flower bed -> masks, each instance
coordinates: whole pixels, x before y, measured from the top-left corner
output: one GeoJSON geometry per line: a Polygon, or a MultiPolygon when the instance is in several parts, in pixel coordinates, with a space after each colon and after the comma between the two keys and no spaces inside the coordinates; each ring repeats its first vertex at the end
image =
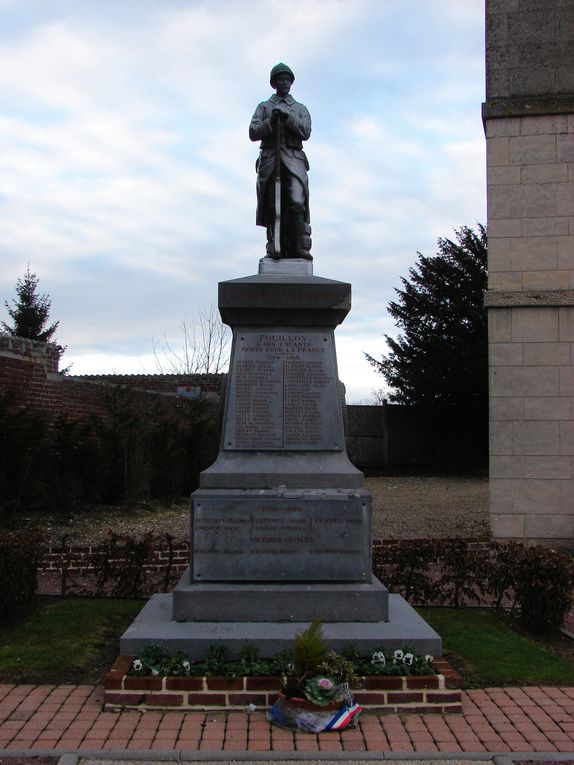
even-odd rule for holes
{"type": "MultiPolygon", "coordinates": [[[[235,677],[137,676],[127,674],[134,660],[134,656],[120,656],[105,677],[104,709],[109,712],[127,708],[137,709],[212,710],[242,710],[251,703],[260,708],[268,708],[276,701],[281,685],[281,678],[274,676],[235,677]]],[[[437,658],[433,662],[439,673],[434,675],[372,675],[360,677],[352,687],[355,700],[366,710],[387,711],[391,713],[461,713],[461,678],[446,660],[437,658]]]]}

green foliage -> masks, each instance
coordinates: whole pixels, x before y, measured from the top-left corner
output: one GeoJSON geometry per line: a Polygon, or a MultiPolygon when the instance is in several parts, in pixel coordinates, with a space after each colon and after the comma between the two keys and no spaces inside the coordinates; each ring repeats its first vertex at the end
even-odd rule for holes
{"type": "Polygon", "coordinates": [[[541,633],[558,629],[562,626],[564,619],[572,604],[572,589],[574,585],[574,563],[571,556],[540,546],[532,546],[524,549],[517,563],[513,584],[516,600],[520,606],[522,623],[534,632],[541,633]]]}
{"type": "Polygon", "coordinates": [[[398,403],[430,405],[472,405],[484,409],[487,399],[487,335],[486,312],[483,306],[483,293],[487,285],[487,243],[485,227],[479,224],[477,233],[466,225],[455,231],[458,243],[446,238],[438,238],[438,255],[429,258],[419,253],[417,264],[409,270],[409,278],[401,278],[403,289],[395,290],[399,298],[388,306],[389,312],[402,332],[397,339],[385,336],[391,352],[380,360],[366,356],[394,391],[390,398],[398,403]]]}
{"type": "Polygon", "coordinates": [[[417,608],[417,612],[442,636],[444,652],[462,674],[467,687],[538,685],[572,685],[574,681],[574,664],[534,641],[516,633],[506,624],[495,609],[466,608],[457,610],[450,608],[417,608]]]}
{"type": "Polygon", "coordinates": [[[325,656],[318,668],[320,673],[324,674],[334,679],[339,685],[343,683],[351,683],[356,680],[355,665],[354,661],[341,653],[333,651],[329,651],[325,656]]]}
{"type": "Polygon", "coordinates": [[[3,302],[13,323],[12,327],[5,322],[1,323],[4,331],[12,335],[42,342],[51,342],[59,323],[59,321],[47,326],[51,303],[49,296],[45,294],[38,294],[37,289],[39,280],[35,273],[31,273],[29,265],[22,279],[18,278],[16,286],[17,298],[12,299],[12,307],[8,301],[3,302]]]}
{"type": "Polygon", "coordinates": [[[275,675],[282,675],[284,676],[292,674],[294,669],[292,652],[288,649],[284,649],[273,656],[271,660],[268,674],[275,675]]]}
{"type": "Polygon", "coordinates": [[[326,675],[320,675],[308,679],[304,687],[306,698],[311,702],[319,706],[326,706],[340,697],[340,692],[339,685],[334,677],[326,675]]]}
{"type": "Polygon", "coordinates": [[[207,674],[214,676],[224,676],[226,673],[226,664],[228,660],[228,651],[224,645],[217,644],[213,644],[208,647],[207,657],[203,665],[207,674]]]}
{"type": "Polygon", "coordinates": [[[155,497],[169,505],[177,498],[189,493],[198,486],[199,473],[216,458],[218,438],[218,426],[214,404],[204,401],[184,401],[175,411],[172,402],[160,398],[144,399],[129,389],[118,386],[111,389],[106,398],[105,415],[98,419],[98,438],[106,448],[105,468],[107,473],[104,501],[111,504],[119,502],[130,503],[155,497]]]}
{"type": "Polygon", "coordinates": [[[429,655],[423,656],[416,654],[411,645],[406,644],[400,649],[392,650],[381,646],[375,649],[370,657],[366,659],[357,659],[355,663],[357,673],[364,675],[381,675],[402,676],[436,674],[436,669],[433,663],[433,657],[429,655]]]}
{"type": "Polygon", "coordinates": [[[399,540],[396,544],[374,547],[373,552],[373,571],[377,577],[383,580],[392,591],[402,594],[408,601],[420,603],[433,602],[440,594],[440,582],[431,575],[431,565],[436,563],[440,541],[433,539],[424,539],[420,540],[399,540]]]}
{"type": "Polygon", "coordinates": [[[388,310],[400,331],[399,337],[385,336],[389,352],[378,359],[366,354],[366,358],[384,378],[390,389],[389,397],[392,402],[420,406],[422,418],[442,408],[456,408],[465,418],[466,426],[484,459],[488,453],[488,369],[487,314],[483,304],[483,293],[487,286],[487,240],[485,227],[479,224],[476,232],[466,225],[455,231],[457,242],[444,238],[438,238],[438,254],[430,258],[419,253],[415,266],[409,269],[408,278],[401,278],[402,289],[396,289],[397,299],[389,303],[388,310]]]}
{"type": "Polygon", "coordinates": [[[375,547],[373,555],[373,572],[388,584],[389,588],[404,595],[409,601],[420,604],[452,605],[458,607],[471,603],[494,603],[499,609],[506,600],[519,610],[523,624],[534,633],[560,629],[572,604],[572,589],[574,585],[574,562],[571,556],[540,545],[527,545],[513,542],[492,544],[486,549],[475,549],[464,539],[427,539],[423,540],[400,540],[396,545],[375,547]]]}
{"type": "Polygon", "coordinates": [[[0,525],[7,527],[12,525],[18,512],[24,509],[29,509],[41,506],[42,500],[42,480],[38,480],[38,476],[44,474],[43,459],[48,431],[48,424],[42,416],[35,416],[32,410],[19,407],[14,393],[7,392],[0,395],[0,525]]]}
{"type": "Polygon", "coordinates": [[[269,666],[269,662],[263,660],[260,649],[252,643],[246,642],[241,648],[239,661],[240,667],[238,667],[239,673],[245,676],[251,676],[268,674],[269,666]]]}
{"type": "Polygon", "coordinates": [[[156,540],[152,532],[148,532],[141,538],[136,538],[129,535],[118,534],[110,531],[106,539],[93,552],[88,562],[92,564],[96,585],[96,596],[101,597],[105,595],[121,598],[138,598],[150,593],[147,583],[147,567],[154,562],[154,553],[156,546],[156,540]]]}
{"type": "Polygon", "coordinates": [[[442,602],[456,607],[473,602],[480,602],[479,586],[483,583],[485,555],[478,552],[471,547],[466,540],[454,538],[446,541],[441,547],[440,553],[442,602]]]}
{"type": "Polygon", "coordinates": [[[88,505],[100,502],[104,495],[104,484],[106,473],[102,468],[106,463],[106,454],[104,446],[97,436],[97,419],[93,416],[83,421],[71,420],[60,414],[51,423],[46,435],[42,461],[43,469],[38,471],[37,475],[43,485],[42,491],[46,494],[44,502],[50,509],[69,515],[80,511],[88,505]]]}
{"type": "Polygon", "coordinates": [[[303,687],[307,679],[317,674],[320,666],[324,659],[327,651],[322,631],[320,619],[316,619],[312,623],[306,630],[297,634],[294,641],[293,648],[293,655],[294,673],[299,686],[303,687]]]}
{"type": "MultiPolygon", "coordinates": [[[[219,644],[210,644],[205,661],[192,661],[180,652],[173,653],[162,645],[148,645],[134,661],[128,674],[164,676],[170,675],[238,677],[249,676],[277,676],[289,679],[294,670],[289,651],[283,651],[268,659],[262,658],[260,650],[249,641],[241,648],[239,660],[229,660],[227,649],[219,644]]],[[[354,683],[358,678],[358,674],[376,674],[407,675],[434,674],[436,670],[430,657],[417,656],[407,644],[403,650],[393,652],[383,648],[367,658],[360,658],[352,645],[347,647],[345,656],[334,651],[326,652],[321,662],[309,670],[310,676],[295,685],[288,682],[288,691],[306,696],[317,703],[324,704],[342,695],[341,685],[354,683]]]]}
{"type": "Polygon", "coordinates": [[[50,420],[44,413],[30,406],[22,406],[13,392],[0,393],[0,525],[8,526],[14,523],[18,513],[47,510],[70,514],[94,504],[132,503],[149,499],[159,499],[167,505],[192,491],[198,486],[199,473],[212,462],[217,453],[218,429],[216,406],[206,401],[186,401],[175,407],[172,400],[142,397],[127,389],[111,389],[106,401],[104,413],[77,421],[61,415],[50,420]]]}
{"type": "Polygon", "coordinates": [[[490,547],[489,559],[484,568],[485,578],[483,588],[494,600],[493,606],[499,610],[502,606],[503,602],[514,601],[514,592],[513,587],[517,571],[525,548],[522,543],[508,541],[510,542],[491,542],[490,547]]]}
{"type": "Polygon", "coordinates": [[[117,649],[119,637],[133,620],[144,604],[140,601],[77,599],[66,599],[42,608],[23,623],[9,629],[5,628],[0,634],[0,675],[5,683],[55,684],[64,683],[97,683],[109,668],[117,656],[117,649]]]}
{"type": "Polygon", "coordinates": [[[161,645],[149,645],[144,648],[138,658],[134,661],[128,674],[133,675],[174,676],[188,676],[200,673],[193,670],[198,668],[187,657],[182,651],[176,651],[172,653],[169,649],[161,645]]]}
{"type": "Polygon", "coordinates": [[[71,564],[74,559],[74,554],[67,545],[68,538],[65,534],[61,539],[61,573],[60,588],[61,596],[82,595],[99,597],[136,598],[150,595],[154,592],[161,591],[166,592],[179,576],[174,564],[173,545],[173,537],[168,534],[156,534],[149,532],[142,536],[134,536],[127,534],[119,534],[110,530],[102,542],[91,546],[82,556],[82,568],[73,570],[71,564]]]}
{"type": "Polygon", "coordinates": [[[171,675],[236,677],[269,675],[274,673],[272,668],[282,661],[280,655],[270,660],[262,659],[260,651],[254,644],[248,642],[243,645],[238,660],[232,661],[228,660],[228,652],[224,645],[213,644],[208,647],[207,655],[205,661],[192,661],[181,651],[172,652],[164,646],[158,645],[151,645],[144,648],[139,656],[134,660],[128,674],[133,675],[148,675],[167,676],[171,675]]]}
{"type": "Polygon", "coordinates": [[[40,536],[34,533],[19,531],[21,532],[0,532],[0,618],[4,618],[13,614],[22,606],[29,602],[33,597],[37,587],[37,563],[42,551],[42,546],[40,536]]]}

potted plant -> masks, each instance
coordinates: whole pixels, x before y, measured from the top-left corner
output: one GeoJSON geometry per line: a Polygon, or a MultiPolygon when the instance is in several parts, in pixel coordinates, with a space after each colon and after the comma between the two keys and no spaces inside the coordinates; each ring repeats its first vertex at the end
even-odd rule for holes
{"type": "Polygon", "coordinates": [[[321,627],[321,621],[317,619],[305,630],[296,636],[293,647],[292,675],[287,676],[279,694],[279,698],[268,713],[268,719],[281,726],[311,732],[317,732],[330,729],[340,729],[356,723],[361,707],[354,702],[349,686],[356,678],[352,662],[333,651],[328,651],[325,642],[321,627]]]}

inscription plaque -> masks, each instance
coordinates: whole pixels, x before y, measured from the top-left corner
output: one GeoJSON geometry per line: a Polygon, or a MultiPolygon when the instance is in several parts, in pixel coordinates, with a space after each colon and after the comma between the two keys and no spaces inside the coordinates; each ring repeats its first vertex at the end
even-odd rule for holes
{"type": "Polygon", "coordinates": [[[286,332],[236,332],[223,448],[233,450],[340,450],[344,448],[334,344],[332,333],[307,331],[302,333],[286,332]]]}
{"type": "Polygon", "coordinates": [[[192,560],[193,580],[199,581],[371,581],[370,526],[370,503],[361,498],[329,499],[281,498],[225,499],[221,498],[203,498],[194,502],[192,533],[192,560]]]}

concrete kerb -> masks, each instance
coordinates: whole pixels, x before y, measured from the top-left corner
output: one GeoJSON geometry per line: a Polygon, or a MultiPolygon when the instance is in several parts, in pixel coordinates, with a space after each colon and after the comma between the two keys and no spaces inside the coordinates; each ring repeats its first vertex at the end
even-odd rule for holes
{"type": "MultiPolygon", "coordinates": [[[[511,757],[508,753],[485,752],[477,753],[419,753],[383,752],[278,752],[234,751],[222,752],[188,752],[136,751],[132,750],[127,757],[125,752],[114,752],[111,758],[108,752],[100,753],[99,757],[80,755],[80,765],[107,765],[108,761],[113,761],[117,765],[118,760],[126,762],[141,761],[171,763],[175,761],[180,762],[212,763],[221,762],[241,762],[245,764],[259,762],[273,762],[277,763],[298,762],[308,763],[337,761],[351,763],[361,763],[383,761],[390,765],[394,763],[410,763],[431,762],[435,765],[447,764],[451,765],[482,762],[497,765],[511,765],[515,762],[531,761],[558,762],[574,762],[574,753],[553,753],[513,752],[511,757]]],[[[71,762],[64,763],[60,761],[57,765],[78,765],[71,762]]]]}
{"type": "Polygon", "coordinates": [[[273,762],[277,763],[300,762],[308,763],[334,761],[353,763],[362,763],[383,761],[390,765],[394,763],[408,763],[431,762],[435,765],[443,763],[450,765],[466,763],[491,762],[495,765],[511,765],[515,762],[534,761],[542,761],[552,763],[574,762],[574,753],[524,752],[501,753],[495,752],[465,753],[415,753],[371,752],[313,752],[311,758],[308,752],[280,752],[232,751],[209,752],[172,750],[132,750],[128,752],[124,750],[80,750],[73,752],[56,749],[0,749],[0,759],[20,758],[59,757],[58,765],[119,765],[119,760],[128,763],[164,763],[168,765],[175,762],[207,763],[238,762],[244,763],[273,762]]]}

